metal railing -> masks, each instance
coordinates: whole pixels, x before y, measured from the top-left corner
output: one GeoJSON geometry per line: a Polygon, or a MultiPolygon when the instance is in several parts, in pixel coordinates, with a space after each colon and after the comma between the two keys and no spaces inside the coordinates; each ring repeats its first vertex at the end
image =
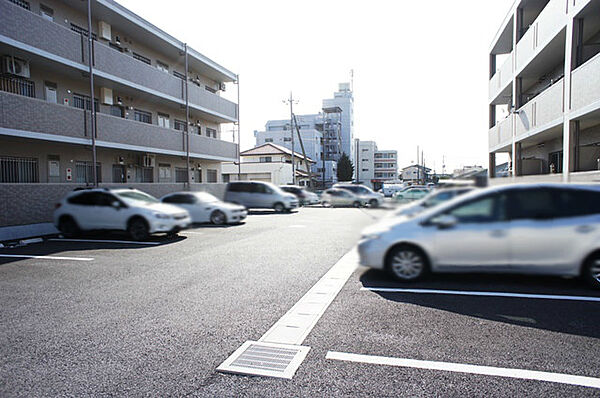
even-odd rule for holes
{"type": "Polygon", "coordinates": [[[38,163],[38,158],[12,157],[0,157],[0,183],[35,183],[39,182],[38,163]]]}
{"type": "Polygon", "coordinates": [[[11,76],[0,76],[0,91],[3,91],[28,97],[35,98],[35,83],[32,81],[20,78],[16,78],[11,76]]]}

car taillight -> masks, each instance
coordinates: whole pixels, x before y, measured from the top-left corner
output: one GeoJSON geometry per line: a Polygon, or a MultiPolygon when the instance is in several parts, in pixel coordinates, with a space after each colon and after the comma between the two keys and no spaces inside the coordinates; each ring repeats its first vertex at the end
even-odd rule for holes
{"type": "Polygon", "coordinates": [[[56,203],[55,205],[55,209],[59,209],[57,208],[61,207],[62,204],[60,203],[56,203]]]}

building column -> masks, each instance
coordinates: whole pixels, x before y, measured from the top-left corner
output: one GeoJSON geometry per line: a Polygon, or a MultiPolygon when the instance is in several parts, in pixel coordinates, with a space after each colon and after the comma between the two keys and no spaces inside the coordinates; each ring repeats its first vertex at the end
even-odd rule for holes
{"type": "Polygon", "coordinates": [[[496,166],[496,153],[492,152],[493,153],[489,153],[489,161],[488,174],[489,178],[495,178],[496,176],[495,170],[496,166]]]}
{"type": "Polygon", "coordinates": [[[515,143],[515,150],[513,154],[514,157],[513,172],[515,176],[520,176],[523,174],[522,169],[522,145],[519,141],[518,143],[515,143]]]}
{"type": "MultiPolygon", "coordinates": [[[[514,112],[517,108],[517,87],[516,66],[516,56],[512,55],[512,86],[511,111],[512,125],[511,134],[512,138],[511,151],[511,177],[514,179],[517,175],[518,170],[517,165],[520,167],[520,161],[516,161],[520,155],[520,143],[519,148],[517,152],[516,133],[516,120],[517,114],[514,112]]],[[[520,18],[522,15],[520,9],[517,8],[514,12],[513,17],[513,32],[512,37],[513,43],[513,54],[516,54],[516,46],[520,33],[519,24],[520,18]]]]}
{"type": "Polygon", "coordinates": [[[575,130],[569,116],[571,105],[571,80],[573,31],[574,29],[573,18],[569,17],[566,28],[565,56],[564,65],[564,81],[563,116],[563,182],[568,182],[570,178],[570,173],[572,170],[572,148],[571,141],[572,132],[575,130]]]}

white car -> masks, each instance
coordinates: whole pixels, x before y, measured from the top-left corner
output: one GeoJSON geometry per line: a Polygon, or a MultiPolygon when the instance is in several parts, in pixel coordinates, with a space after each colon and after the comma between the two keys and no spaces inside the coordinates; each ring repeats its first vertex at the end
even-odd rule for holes
{"type": "Polygon", "coordinates": [[[471,191],[475,188],[469,187],[465,187],[463,188],[451,188],[433,191],[422,199],[401,206],[394,212],[394,216],[413,216],[421,212],[466,193],[471,191]]]}
{"type": "Polygon", "coordinates": [[[205,223],[210,222],[217,225],[242,222],[247,216],[247,212],[246,208],[242,206],[221,201],[211,194],[204,192],[176,192],[162,196],[161,202],[181,207],[189,212],[193,223],[205,223]]]}
{"type": "Polygon", "coordinates": [[[527,274],[543,274],[569,276],[581,276],[593,285],[600,288],[600,187],[591,185],[549,184],[516,184],[477,190],[443,203],[412,218],[406,217],[393,218],[366,229],[358,246],[361,265],[386,270],[397,279],[403,281],[415,281],[429,272],[501,272],[527,274]]]}
{"type": "Polygon", "coordinates": [[[333,185],[333,188],[341,188],[350,191],[361,198],[363,201],[371,207],[377,207],[382,205],[384,200],[384,195],[379,193],[375,192],[369,188],[363,185],[357,184],[350,184],[338,183],[333,185]]]}
{"type": "Polygon", "coordinates": [[[190,225],[191,221],[189,213],[181,208],[162,203],[152,196],[135,189],[86,189],[75,191],[70,193],[57,204],[54,214],[54,225],[65,235],[74,235],[81,231],[96,230],[112,230],[127,231],[134,240],[143,240],[151,233],[161,233],[174,234],[190,225]]]}
{"type": "Polygon", "coordinates": [[[331,188],[323,192],[321,196],[321,203],[323,207],[359,207],[367,205],[364,200],[350,191],[343,189],[335,188],[331,188]]]}

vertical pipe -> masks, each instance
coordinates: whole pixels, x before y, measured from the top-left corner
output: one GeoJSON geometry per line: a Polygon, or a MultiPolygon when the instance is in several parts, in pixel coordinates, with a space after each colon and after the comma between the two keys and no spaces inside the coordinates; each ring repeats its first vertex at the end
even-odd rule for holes
{"type": "Polygon", "coordinates": [[[88,57],[90,89],[91,113],[91,127],[92,149],[92,164],[93,184],[94,188],[98,186],[98,180],[96,163],[97,165],[96,142],[96,126],[95,122],[96,118],[96,112],[94,100],[94,80],[93,76],[92,53],[92,39],[91,6],[91,0],[88,0],[87,4],[88,8],[88,57]]]}
{"type": "Polygon", "coordinates": [[[291,158],[292,172],[292,184],[296,186],[295,171],[295,166],[294,168],[295,163],[294,154],[295,156],[294,149],[294,130],[293,109],[293,99],[292,92],[290,92],[290,116],[291,138],[291,150],[292,154],[291,158]]]}
{"type": "Polygon", "coordinates": [[[238,173],[238,182],[241,178],[241,154],[240,156],[241,151],[240,130],[240,86],[239,75],[236,75],[237,85],[237,126],[238,144],[237,151],[238,173]]]}
{"type": "Polygon", "coordinates": [[[186,135],[186,156],[187,178],[187,189],[190,190],[191,188],[190,160],[190,151],[189,149],[190,145],[189,130],[190,132],[189,113],[188,88],[189,81],[188,80],[188,52],[187,43],[184,43],[185,59],[185,96],[186,118],[186,128],[184,132],[186,135]]]}

